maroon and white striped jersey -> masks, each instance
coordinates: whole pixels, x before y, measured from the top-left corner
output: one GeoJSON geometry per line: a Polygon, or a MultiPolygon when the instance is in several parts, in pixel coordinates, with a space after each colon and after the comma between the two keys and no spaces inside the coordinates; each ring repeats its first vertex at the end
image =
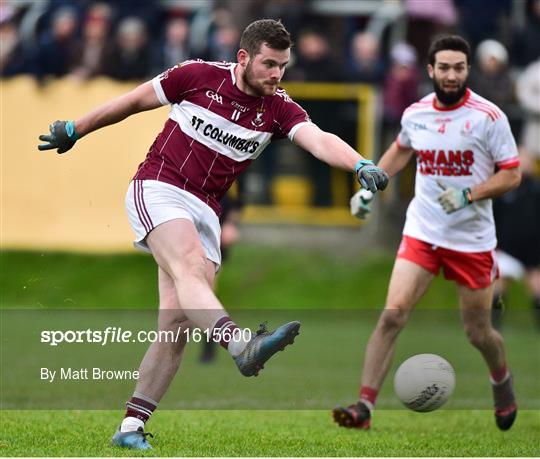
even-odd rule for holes
{"type": "Polygon", "coordinates": [[[221,63],[192,60],[179,64],[151,80],[158,98],[163,105],[171,104],[171,111],[163,129],[150,148],[145,160],[140,166],[134,178],[141,180],[156,180],[168,183],[190,192],[208,205],[219,215],[220,211],[219,201],[234,181],[272,140],[287,137],[292,140],[299,127],[311,122],[307,113],[280,88],[271,96],[259,97],[251,96],[241,91],[235,84],[234,63],[221,63]]]}

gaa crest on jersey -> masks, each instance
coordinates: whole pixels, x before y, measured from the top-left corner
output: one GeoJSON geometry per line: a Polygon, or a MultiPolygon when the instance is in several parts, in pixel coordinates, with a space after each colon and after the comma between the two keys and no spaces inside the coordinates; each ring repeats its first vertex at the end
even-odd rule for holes
{"type": "Polygon", "coordinates": [[[221,95],[210,90],[206,91],[206,97],[207,97],[216,102],[222,105],[223,104],[223,100],[221,95]]]}
{"type": "Polygon", "coordinates": [[[462,124],[460,132],[464,136],[468,136],[472,133],[473,125],[472,121],[471,120],[467,120],[462,124]]]}
{"type": "Polygon", "coordinates": [[[262,118],[263,115],[265,111],[263,108],[258,108],[256,112],[256,116],[255,117],[251,122],[251,124],[255,127],[259,128],[260,127],[264,124],[265,121],[262,118]]]}

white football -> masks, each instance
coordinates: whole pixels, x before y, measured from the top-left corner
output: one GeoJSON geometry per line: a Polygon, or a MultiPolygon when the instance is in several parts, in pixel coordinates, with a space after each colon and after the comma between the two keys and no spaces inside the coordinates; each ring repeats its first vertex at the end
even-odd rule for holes
{"type": "Polygon", "coordinates": [[[455,373],[453,368],[449,362],[440,356],[433,354],[418,354],[409,358],[402,363],[397,370],[394,377],[394,387],[396,395],[406,407],[412,410],[420,412],[428,412],[440,408],[450,397],[454,391],[455,383],[455,373]]]}

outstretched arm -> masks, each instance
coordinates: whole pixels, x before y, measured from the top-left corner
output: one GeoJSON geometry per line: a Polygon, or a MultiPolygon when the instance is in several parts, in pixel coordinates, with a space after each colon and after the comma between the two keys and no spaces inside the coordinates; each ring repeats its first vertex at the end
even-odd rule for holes
{"type": "Polygon", "coordinates": [[[57,121],[50,125],[50,135],[40,135],[40,140],[47,142],[38,146],[39,150],[57,149],[57,153],[63,153],[69,150],[75,143],[78,139],[91,132],[106,126],[117,123],[130,116],[137,113],[157,108],[162,105],[159,101],[152,85],[151,80],[137,87],[131,91],[107,102],[75,121],[57,121]]]}
{"type": "Polygon", "coordinates": [[[131,91],[118,97],[113,99],[98,107],[82,117],[74,121],[75,129],[78,134],[79,138],[91,132],[106,126],[117,123],[134,114],[145,111],[157,108],[162,106],[157,97],[151,81],[142,84],[131,91]]]}
{"type": "Polygon", "coordinates": [[[315,125],[308,124],[299,128],[295,134],[293,139],[296,144],[308,151],[318,159],[334,167],[356,172],[359,181],[363,187],[369,189],[373,192],[386,189],[388,177],[384,171],[374,165],[370,160],[366,160],[345,142],[335,135],[322,130],[315,125]]]}
{"type": "Polygon", "coordinates": [[[300,127],[294,136],[294,143],[308,151],[318,159],[332,166],[349,171],[354,171],[356,163],[363,158],[351,147],[337,136],[322,130],[313,123],[300,127]]]}

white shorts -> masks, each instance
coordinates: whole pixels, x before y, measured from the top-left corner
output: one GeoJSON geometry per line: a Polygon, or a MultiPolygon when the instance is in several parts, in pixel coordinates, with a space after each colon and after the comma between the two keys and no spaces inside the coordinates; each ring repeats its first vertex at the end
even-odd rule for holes
{"type": "Polygon", "coordinates": [[[517,259],[503,251],[498,249],[496,252],[501,277],[506,278],[510,278],[516,280],[522,279],[525,274],[525,268],[523,264],[517,259]]]}
{"type": "Polygon", "coordinates": [[[160,224],[175,219],[186,219],[192,222],[195,226],[207,258],[216,264],[216,270],[220,268],[221,262],[220,240],[221,234],[219,218],[211,208],[189,192],[164,182],[153,180],[135,180],[130,183],[125,201],[129,222],[136,238],[134,242],[135,248],[152,253],[146,242],[147,235],[160,224]]]}

